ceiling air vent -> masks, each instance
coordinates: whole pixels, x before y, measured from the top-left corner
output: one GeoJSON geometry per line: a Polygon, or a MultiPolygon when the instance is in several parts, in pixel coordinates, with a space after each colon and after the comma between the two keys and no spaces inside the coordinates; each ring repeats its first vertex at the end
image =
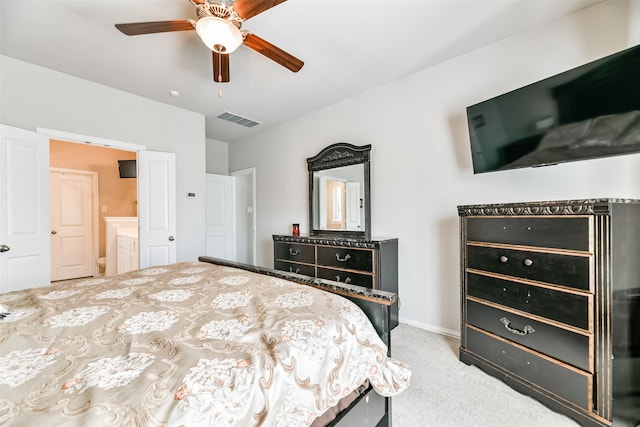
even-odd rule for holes
{"type": "Polygon", "coordinates": [[[261,123],[239,115],[233,113],[227,112],[221,113],[217,118],[224,120],[244,126],[250,128],[255,126],[261,124],[261,123]]]}

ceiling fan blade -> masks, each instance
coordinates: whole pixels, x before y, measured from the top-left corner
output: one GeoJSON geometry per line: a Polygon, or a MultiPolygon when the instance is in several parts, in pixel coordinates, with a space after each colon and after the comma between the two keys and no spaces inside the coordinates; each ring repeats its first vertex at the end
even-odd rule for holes
{"type": "Polygon", "coordinates": [[[213,80],[218,83],[228,82],[230,81],[229,62],[229,54],[223,54],[212,51],[213,73],[213,80]]]}
{"type": "Polygon", "coordinates": [[[257,36],[253,34],[247,33],[244,40],[244,44],[250,48],[294,72],[298,72],[303,67],[304,62],[257,36]]]}
{"type": "Polygon", "coordinates": [[[172,21],[142,22],[136,23],[115,24],[115,27],[123,33],[130,36],[165,32],[169,32],[191,30],[195,29],[195,23],[190,20],[174,20],[172,21]]]}
{"type": "Polygon", "coordinates": [[[240,17],[246,20],[267,10],[287,0],[236,0],[233,4],[233,8],[240,17]]]}

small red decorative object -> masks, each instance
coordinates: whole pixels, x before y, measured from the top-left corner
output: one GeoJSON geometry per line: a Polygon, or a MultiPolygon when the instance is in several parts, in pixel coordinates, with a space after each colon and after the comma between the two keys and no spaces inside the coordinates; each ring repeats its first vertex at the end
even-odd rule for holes
{"type": "Polygon", "coordinates": [[[293,236],[299,236],[300,234],[300,229],[299,224],[294,224],[296,223],[292,224],[292,232],[293,236]]]}

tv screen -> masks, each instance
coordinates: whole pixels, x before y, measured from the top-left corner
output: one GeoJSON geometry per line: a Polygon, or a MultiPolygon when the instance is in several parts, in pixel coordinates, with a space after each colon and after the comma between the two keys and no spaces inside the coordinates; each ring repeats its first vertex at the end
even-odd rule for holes
{"type": "Polygon", "coordinates": [[[119,174],[120,178],[136,178],[136,160],[118,160],[119,174]]]}
{"type": "Polygon", "coordinates": [[[640,44],[584,65],[468,107],[467,115],[474,173],[480,173],[526,167],[544,166],[565,162],[627,154],[640,152],[640,44]]]}

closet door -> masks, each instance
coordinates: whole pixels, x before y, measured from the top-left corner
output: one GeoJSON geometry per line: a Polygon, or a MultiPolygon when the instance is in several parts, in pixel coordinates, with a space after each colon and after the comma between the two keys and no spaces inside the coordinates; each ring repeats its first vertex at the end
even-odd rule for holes
{"type": "Polygon", "coordinates": [[[206,174],[206,255],[227,260],[236,261],[235,238],[235,177],[222,175],[206,174]]]}
{"type": "Polygon", "coordinates": [[[0,124],[0,293],[34,287],[44,286],[50,284],[50,241],[49,174],[49,141],[47,136],[17,128],[0,124]]]}

